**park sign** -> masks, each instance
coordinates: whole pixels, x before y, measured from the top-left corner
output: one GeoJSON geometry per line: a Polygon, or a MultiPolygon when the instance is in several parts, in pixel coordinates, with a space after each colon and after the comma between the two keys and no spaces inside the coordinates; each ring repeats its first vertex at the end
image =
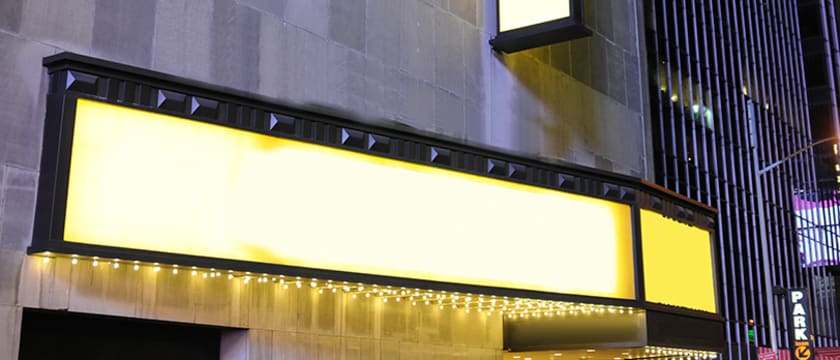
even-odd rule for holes
{"type": "Polygon", "coordinates": [[[790,337],[791,341],[791,360],[810,360],[814,358],[813,344],[811,340],[811,333],[810,306],[807,295],[807,289],[803,288],[789,289],[787,298],[789,313],[789,322],[791,325],[790,337]]]}

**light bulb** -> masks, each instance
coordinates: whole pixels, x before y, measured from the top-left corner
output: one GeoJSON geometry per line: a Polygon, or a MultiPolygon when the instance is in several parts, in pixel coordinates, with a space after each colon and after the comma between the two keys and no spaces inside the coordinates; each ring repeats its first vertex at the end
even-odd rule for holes
{"type": "Polygon", "coordinates": [[[72,266],[73,265],[76,265],[78,263],[78,259],[77,258],[73,258],[71,261],[72,266]]]}

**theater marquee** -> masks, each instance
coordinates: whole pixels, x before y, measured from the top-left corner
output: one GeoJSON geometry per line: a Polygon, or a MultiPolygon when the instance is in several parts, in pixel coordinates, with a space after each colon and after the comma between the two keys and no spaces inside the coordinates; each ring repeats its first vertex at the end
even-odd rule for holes
{"type": "Polygon", "coordinates": [[[356,284],[357,290],[368,285],[464,294],[580,304],[568,311],[605,310],[602,321],[588,332],[560,317],[540,319],[540,324],[521,318],[505,318],[505,348],[531,351],[568,346],[573,334],[599,346],[643,347],[651,344],[714,352],[723,346],[723,325],[718,313],[714,242],[715,210],[679,196],[646,181],[577,166],[543,162],[444,139],[432,134],[368,124],[279,106],[270,99],[72,54],[62,54],[46,59],[50,80],[35,228],[30,253],[54,257],[108,259],[114,266],[131,261],[136,272],[142,262],[159,271],[163,265],[175,275],[180,266],[210,269],[214,277],[258,274],[265,280],[271,274],[318,284],[340,281],[356,284]]]}
{"type": "Polygon", "coordinates": [[[64,234],[67,242],[341,271],[488,286],[626,299],[635,297],[630,211],[628,205],[318,145],[254,133],[85,99],[77,99],[64,234]],[[578,276],[556,276],[578,272],[578,276]]]}

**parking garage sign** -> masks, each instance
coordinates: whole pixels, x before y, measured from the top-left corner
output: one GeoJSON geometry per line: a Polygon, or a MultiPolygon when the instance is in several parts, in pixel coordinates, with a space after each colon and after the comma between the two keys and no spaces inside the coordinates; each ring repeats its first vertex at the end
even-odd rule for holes
{"type": "Polygon", "coordinates": [[[808,291],[804,288],[788,289],[787,303],[788,301],[788,317],[791,328],[790,334],[791,344],[791,360],[810,360],[814,358],[814,351],[811,339],[811,333],[810,306],[807,295],[808,291]]]}

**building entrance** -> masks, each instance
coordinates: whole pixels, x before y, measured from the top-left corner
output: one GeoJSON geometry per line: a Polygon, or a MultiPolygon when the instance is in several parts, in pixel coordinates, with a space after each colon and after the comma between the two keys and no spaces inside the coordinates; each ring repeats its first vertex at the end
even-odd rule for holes
{"type": "Polygon", "coordinates": [[[220,349],[221,329],[154,321],[86,315],[66,312],[30,310],[24,310],[19,358],[20,360],[39,359],[43,360],[64,359],[220,359],[220,349]]]}

